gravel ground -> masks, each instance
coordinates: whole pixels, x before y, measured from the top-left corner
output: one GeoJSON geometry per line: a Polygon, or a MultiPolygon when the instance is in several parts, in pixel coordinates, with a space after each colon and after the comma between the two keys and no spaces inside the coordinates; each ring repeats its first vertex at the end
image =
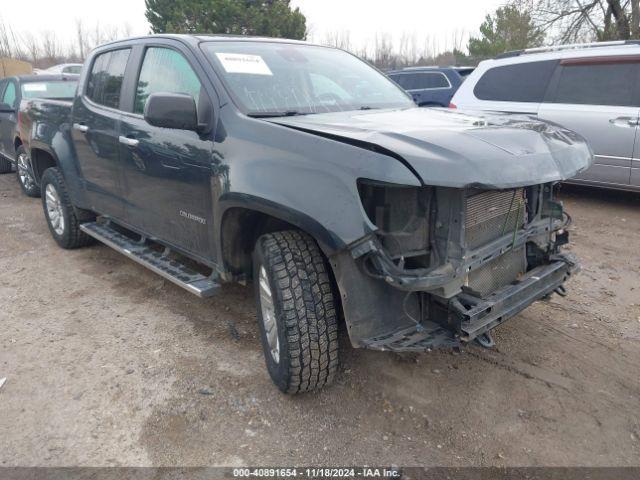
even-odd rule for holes
{"type": "Polygon", "coordinates": [[[571,249],[582,259],[585,270],[568,284],[569,296],[537,303],[496,330],[494,350],[469,347],[459,354],[442,351],[410,356],[351,349],[344,331],[341,335],[341,368],[334,385],[315,395],[285,397],[272,386],[264,365],[250,289],[227,285],[215,299],[200,300],[100,244],[78,251],[63,251],[55,245],[46,228],[39,200],[23,197],[13,175],[2,175],[0,187],[0,377],[8,377],[0,392],[0,466],[338,465],[371,464],[422,465],[543,465],[566,466],[640,465],[640,195],[564,188],[563,198],[574,219],[571,249]]]}

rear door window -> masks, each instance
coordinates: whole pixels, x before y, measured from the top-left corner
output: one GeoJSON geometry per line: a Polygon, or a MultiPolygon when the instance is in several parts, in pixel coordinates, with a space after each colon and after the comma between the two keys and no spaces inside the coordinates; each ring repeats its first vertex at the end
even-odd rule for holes
{"type": "Polygon", "coordinates": [[[405,90],[416,90],[442,88],[450,88],[451,86],[448,80],[444,74],[439,72],[416,72],[412,73],[403,73],[389,76],[405,90]]]}
{"type": "Polygon", "coordinates": [[[184,56],[175,50],[159,47],[149,47],[146,52],[142,66],[137,87],[134,109],[135,113],[142,114],[148,97],[154,93],[180,93],[192,96],[197,105],[199,101],[202,86],[196,74],[184,56]]]}
{"type": "Polygon", "coordinates": [[[94,61],[87,83],[86,96],[94,102],[101,105],[112,108],[119,108],[123,81],[126,67],[130,52],[130,49],[120,49],[99,54],[94,61]]]}
{"type": "Polygon", "coordinates": [[[633,98],[635,82],[637,76],[639,63],[612,63],[608,64],[595,64],[563,65],[553,103],[618,106],[634,106],[633,98]]]}
{"type": "Polygon", "coordinates": [[[479,100],[496,101],[539,103],[543,101],[549,82],[557,64],[557,60],[531,62],[494,67],[486,71],[474,87],[474,94],[479,100]]]}

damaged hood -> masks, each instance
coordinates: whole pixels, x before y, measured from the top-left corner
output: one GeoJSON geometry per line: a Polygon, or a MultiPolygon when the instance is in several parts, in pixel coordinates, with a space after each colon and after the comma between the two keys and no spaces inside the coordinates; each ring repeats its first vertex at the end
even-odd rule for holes
{"type": "Polygon", "coordinates": [[[271,122],[366,148],[373,148],[389,155],[406,164],[425,184],[461,188],[472,186],[491,188],[508,188],[564,180],[572,177],[592,164],[592,152],[582,137],[555,124],[540,121],[525,115],[509,115],[486,112],[469,112],[447,109],[417,108],[329,113],[268,119],[271,122]]]}

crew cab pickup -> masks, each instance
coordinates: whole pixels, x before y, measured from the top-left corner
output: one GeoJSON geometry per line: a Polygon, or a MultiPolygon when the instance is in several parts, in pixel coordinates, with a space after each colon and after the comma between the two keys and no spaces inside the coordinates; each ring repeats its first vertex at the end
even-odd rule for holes
{"type": "Polygon", "coordinates": [[[26,151],[23,147],[18,127],[18,113],[21,102],[34,98],[63,99],[70,99],[74,98],[78,75],[23,75],[25,76],[10,77],[0,80],[0,173],[10,173],[15,163],[18,183],[26,195],[33,197],[40,197],[40,192],[33,179],[26,151]]]}
{"type": "Polygon", "coordinates": [[[593,154],[581,137],[563,128],[524,116],[501,116],[416,107],[410,97],[384,75],[345,51],[296,41],[252,38],[160,35],[115,42],[97,48],[86,61],[73,103],[36,100],[24,106],[21,131],[42,196],[45,217],[54,240],[63,248],[78,248],[97,239],[200,297],[220,294],[223,281],[254,284],[259,329],[269,375],[283,392],[295,393],[317,389],[333,380],[338,364],[338,322],[344,320],[353,346],[394,351],[418,351],[459,346],[475,339],[490,342],[489,331],[535,301],[563,288],[563,284],[579,265],[559,248],[568,241],[568,217],[554,197],[554,184],[589,167],[593,154]]]}

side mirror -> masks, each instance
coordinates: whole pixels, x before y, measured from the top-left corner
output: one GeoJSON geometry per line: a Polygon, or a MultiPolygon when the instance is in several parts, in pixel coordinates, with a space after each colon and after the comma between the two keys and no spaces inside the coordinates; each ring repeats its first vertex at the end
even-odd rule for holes
{"type": "Polygon", "coordinates": [[[12,106],[8,104],[4,103],[0,103],[0,112],[5,113],[15,113],[16,109],[12,106]]]}
{"type": "Polygon", "coordinates": [[[194,131],[198,130],[198,119],[196,103],[193,97],[184,94],[164,93],[156,93],[149,96],[146,103],[144,111],[144,119],[151,125],[159,127],[194,131]]]}

